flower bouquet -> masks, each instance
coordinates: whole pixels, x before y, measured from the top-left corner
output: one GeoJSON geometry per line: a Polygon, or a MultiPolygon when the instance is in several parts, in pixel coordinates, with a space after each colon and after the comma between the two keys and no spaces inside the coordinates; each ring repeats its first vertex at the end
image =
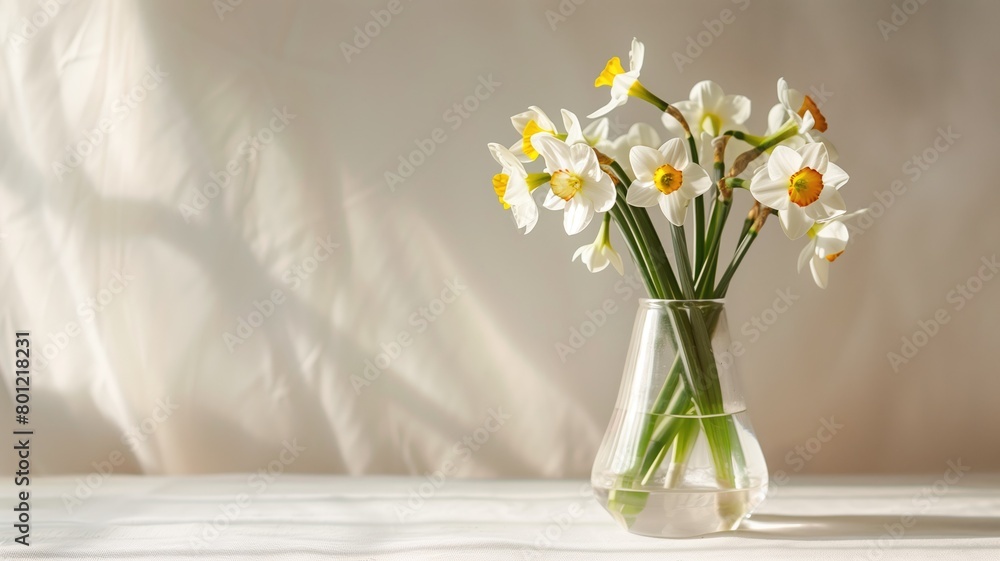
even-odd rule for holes
{"type": "Polygon", "coordinates": [[[668,537],[690,536],[733,529],[766,497],[767,469],[746,412],[731,354],[724,299],[737,271],[770,215],[775,214],[788,239],[808,238],[797,263],[800,271],[808,266],[817,285],[826,287],[830,265],[847,247],[846,205],[839,191],[849,177],[835,162],[837,152],[823,136],[828,124],[814,100],[778,80],[778,102],[769,112],[766,132],[752,135],[744,126],[750,117],[751,101],[742,95],[727,95],[711,80],[695,84],[688,100],[668,104],[639,82],[645,46],[633,39],[627,71],[616,56],[609,60],[594,85],[610,87],[610,102],[587,117],[596,120],[583,127],[575,114],[562,109],[562,129],[536,106],[511,118],[519,139],[510,147],[491,142],[489,149],[503,170],[492,181],[502,207],[510,210],[517,226],[529,233],[540,218],[535,192],[545,186],[542,207],[562,213],[566,234],[579,234],[598,217],[600,224],[595,241],[579,248],[574,255],[594,273],[611,265],[623,275],[623,261],[612,245],[610,224],[614,222],[650,297],[640,302],[617,404],[593,469],[592,482],[599,500],[621,525],[635,533],[668,537]],[[611,139],[606,115],[633,96],[657,108],[667,132],[675,136],[662,144],[657,129],[639,122],[620,138],[611,139]],[[722,256],[720,248],[736,191],[749,191],[750,200],[733,255],[722,256]],[[657,206],[669,224],[670,256],[647,209],[657,206]]]}

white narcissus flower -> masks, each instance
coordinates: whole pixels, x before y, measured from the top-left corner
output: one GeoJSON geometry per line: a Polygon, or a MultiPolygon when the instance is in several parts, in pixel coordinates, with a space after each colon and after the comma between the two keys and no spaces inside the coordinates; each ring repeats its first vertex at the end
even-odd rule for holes
{"type": "Polygon", "coordinates": [[[635,123],[630,128],[628,132],[613,140],[607,140],[597,143],[595,147],[619,163],[630,176],[634,178],[634,171],[631,165],[629,153],[633,146],[644,146],[654,148],[661,146],[662,141],[655,128],[646,123],[635,123]]]}
{"type": "Polygon", "coordinates": [[[538,220],[538,210],[537,205],[531,194],[531,190],[546,181],[545,174],[528,174],[523,165],[508,149],[497,143],[489,143],[489,148],[493,157],[503,168],[501,173],[495,175],[493,179],[494,190],[505,209],[510,208],[518,228],[525,228],[525,234],[529,233],[534,227],[538,220]]]}
{"type": "Polygon", "coordinates": [[[636,176],[628,191],[626,199],[629,204],[642,207],[650,207],[658,204],[669,221],[676,226],[683,225],[690,200],[708,191],[712,187],[712,182],[707,172],[700,166],[691,162],[684,143],[681,139],[671,139],[661,146],[659,150],[643,146],[633,147],[630,152],[630,161],[636,176]]]}
{"type": "Polygon", "coordinates": [[[552,176],[549,182],[550,189],[543,204],[547,208],[553,210],[564,210],[564,228],[567,234],[573,235],[582,231],[592,220],[595,212],[606,212],[612,208],[615,202],[615,189],[611,178],[603,172],[592,148],[585,144],[568,144],[548,134],[537,134],[530,140],[544,159],[546,164],[545,171],[552,176]]]}
{"type": "Polygon", "coordinates": [[[531,143],[531,137],[540,133],[545,133],[563,139],[570,144],[574,144],[585,141],[579,120],[575,114],[565,109],[561,110],[564,127],[568,131],[564,134],[559,132],[556,126],[541,109],[536,106],[531,106],[528,111],[512,116],[510,121],[520,136],[520,140],[510,147],[510,151],[522,162],[534,161],[538,157],[538,153],[531,143]]]}
{"type": "Polygon", "coordinates": [[[605,214],[597,237],[593,243],[582,246],[573,254],[573,261],[582,257],[582,261],[591,272],[599,272],[606,268],[609,264],[613,265],[620,275],[624,275],[624,268],[621,256],[614,249],[610,242],[609,229],[610,215],[605,214]]]}
{"type": "Polygon", "coordinates": [[[798,134],[786,140],[783,144],[796,149],[808,143],[819,142],[826,146],[830,161],[837,161],[838,153],[834,145],[821,134],[827,130],[828,124],[815,101],[809,96],[789,87],[787,81],[783,78],[779,78],[777,85],[777,92],[779,104],[773,106],[768,115],[768,124],[767,135],[775,134],[787,125],[790,118],[798,127],[798,134]]]}
{"type": "Polygon", "coordinates": [[[797,239],[806,233],[816,222],[826,220],[845,212],[845,204],[838,191],[850,178],[839,166],[830,162],[825,145],[813,142],[796,150],[780,145],[776,147],[767,162],[756,170],[750,184],[750,190],[753,197],[763,205],[777,210],[783,230],[790,239],[797,239]]]}
{"type": "Polygon", "coordinates": [[[625,71],[618,57],[612,57],[607,63],[605,68],[595,81],[595,87],[611,86],[611,100],[603,107],[590,114],[587,118],[596,118],[604,115],[627,102],[629,95],[640,97],[646,97],[648,93],[638,80],[643,62],[644,56],[644,45],[637,38],[633,38],[629,58],[629,71],[625,71]]]}
{"type": "MultiPolygon", "coordinates": [[[[735,129],[747,121],[751,113],[751,102],[747,97],[740,95],[726,95],[719,85],[707,80],[695,84],[690,93],[690,99],[671,104],[684,116],[695,138],[700,137],[701,132],[706,132],[714,137],[720,135],[727,130],[735,129]]],[[[662,117],[664,126],[671,132],[680,137],[685,135],[684,129],[676,119],[665,112],[662,117]]]]}
{"type": "Polygon", "coordinates": [[[837,259],[845,250],[849,241],[849,231],[844,222],[848,219],[865,213],[867,209],[838,216],[828,221],[815,224],[808,232],[810,240],[799,255],[798,264],[798,272],[802,271],[808,262],[814,280],[819,287],[825,289],[828,283],[829,265],[837,259]]]}

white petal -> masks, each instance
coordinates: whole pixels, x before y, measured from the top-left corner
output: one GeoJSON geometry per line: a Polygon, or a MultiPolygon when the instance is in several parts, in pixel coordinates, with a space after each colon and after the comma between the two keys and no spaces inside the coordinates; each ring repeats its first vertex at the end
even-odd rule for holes
{"type": "Polygon", "coordinates": [[[619,274],[624,276],[624,268],[621,256],[609,245],[603,247],[605,257],[607,258],[619,274]]]}
{"type": "Polygon", "coordinates": [[[706,110],[713,111],[721,104],[724,98],[724,93],[721,87],[713,81],[707,80],[696,83],[690,92],[690,99],[706,110]]]}
{"type": "Polygon", "coordinates": [[[594,214],[594,207],[590,200],[582,196],[576,196],[567,202],[564,213],[564,228],[567,234],[574,235],[583,231],[593,218],[594,214]]]}
{"type": "Polygon", "coordinates": [[[751,103],[750,99],[742,95],[728,95],[723,102],[730,114],[729,118],[733,124],[743,124],[749,119],[751,112],[751,103]]]}
{"type": "Polygon", "coordinates": [[[692,163],[682,170],[683,178],[683,183],[680,189],[683,193],[685,197],[690,199],[703,194],[711,189],[713,183],[706,170],[699,165],[692,163]]]}
{"type": "Polygon", "coordinates": [[[546,133],[539,133],[531,136],[531,143],[534,147],[542,156],[546,163],[546,171],[550,173],[563,169],[571,169],[573,162],[571,154],[570,146],[558,139],[546,133]]]}
{"type": "Polygon", "coordinates": [[[643,181],[637,180],[631,184],[626,195],[626,202],[632,206],[643,207],[649,207],[657,205],[662,194],[653,184],[652,181],[643,181]]]}
{"type": "Polygon", "coordinates": [[[606,118],[601,118],[590,123],[583,131],[583,135],[588,143],[596,146],[597,144],[607,140],[609,133],[609,120],[606,118]]]}
{"type": "Polygon", "coordinates": [[[616,193],[613,181],[608,175],[602,173],[601,180],[594,182],[587,182],[581,194],[586,198],[590,200],[595,210],[599,212],[606,212],[613,207],[616,199],[616,193]]]}
{"type": "Polygon", "coordinates": [[[665,162],[664,157],[662,153],[656,149],[644,146],[634,146],[629,153],[629,160],[637,180],[647,181],[652,180],[655,170],[665,162]]]}
{"type": "Polygon", "coordinates": [[[518,228],[525,227],[525,234],[530,233],[537,223],[539,215],[537,207],[532,199],[531,203],[511,205],[511,210],[518,228]]]}
{"type": "Polygon", "coordinates": [[[614,109],[626,103],[627,98],[617,98],[613,96],[611,100],[604,106],[588,115],[587,117],[593,119],[606,115],[614,109]]]}
{"type": "Polygon", "coordinates": [[[839,189],[848,182],[849,176],[845,171],[836,164],[830,163],[825,173],[823,173],[823,178],[824,184],[834,187],[835,189],[839,189]]]}
{"type": "Polygon", "coordinates": [[[813,278],[819,288],[825,289],[828,283],[829,263],[826,259],[818,258],[813,258],[810,262],[810,266],[813,278]]]}
{"type": "Polygon", "coordinates": [[[628,142],[633,146],[640,146],[657,147],[661,145],[660,137],[655,128],[648,124],[640,122],[632,125],[627,134],[628,142]]]}
{"type": "Polygon", "coordinates": [[[789,101],[788,100],[788,93],[789,87],[787,81],[782,77],[780,77],[777,82],[777,96],[780,103],[788,109],[791,110],[789,101]]]}
{"type": "MultiPolygon", "coordinates": [[[[802,156],[794,150],[785,146],[778,145],[773,151],[767,163],[770,178],[776,180],[781,179],[788,181],[792,175],[802,169],[802,156]]],[[[531,141],[534,145],[534,136],[531,141]]]]}
{"type": "Polygon", "coordinates": [[[798,124],[798,134],[804,134],[811,130],[815,125],[815,121],[812,112],[807,111],[804,116],[800,117],[796,116],[798,124]]]}
{"type": "Polygon", "coordinates": [[[644,44],[636,38],[633,38],[629,56],[630,64],[630,71],[640,71],[643,64],[644,54],[644,44]]]}
{"type": "Polygon", "coordinates": [[[541,129],[549,131],[555,131],[556,127],[554,123],[541,108],[534,106],[529,106],[529,110],[535,114],[534,119],[541,129]]]}
{"type": "Polygon", "coordinates": [[[810,143],[796,150],[802,157],[801,168],[811,168],[822,174],[826,173],[829,162],[828,154],[824,145],[820,143],[810,143]]]}
{"type": "Polygon", "coordinates": [[[751,193],[755,200],[759,201],[762,205],[779,210],[783,210],[790,205],[790,201],[788,197],[788,178],[775,179],[771,179],[766,169],[763,165],[755,174],[751,181],[750,188],[751,193]]]}
{"type": "Polygon", "coordinates": [[[550,188],[543,203],[544,207],[551,210],[563,210],[566,206],[566,201],[553,193],[550,188]]]}
{"type": "Polygon", "coordinates": [[[846,225],[839,221],[835,221],[825,225],[817,234],[814,240],[816,248],[815,254],[819,257],[825,257],[839,253],[845,250],[848,244],[849,238],[849,230],[846,225]]]}
{"type": "Polygon", "coordinates": [[[578,248],[575,252],[572,259],[574,261],[582,256],[583,256],[582,262],[585,264],[588,264],[590,259],[590,255],[594,250],[594,244],[588,244],[578,248]]]}
{"type": "Polygon", "coordinates": [[[668,141],[661,146],[659,152],[663,155],[661,159],[676,169],[681,170],[685,169],[690,164],[690,159],[687,152],[686,141],[676,138],[668,141]]]}
{"type": "Polygon", "coordinates": [[[779,220],[786,235],[790,239],[796,239],[806,234],[815,222],[812,218],[808,217],[804,211],[799,206],[791,203],[785,210],[779,210],[779,220]]]}
{"type": "Polygon", "coordinates": [[[768,114],[767,125],[767,133],[772,134],[776,132],[787,122],[789,118],[787,110],[780,103],[772,107],[768,114]]]}
{"type": "Polygon", "coordinates": [[[812,204],[807,207],[807,211],[818,220],[846,213],[846,204],[839,191],[828,186],[824,186],[817,203],[812,204]]]}
{"type": "Polygon", "coordinates": [[[586,142],[579,120],[575,114],[563,108],[561,112],[564,124],[567,134],[566,143],[572,145],[586,142]]]}
{"type": "Polygon", "coordinates": [[[689,200],[677,191],[669,195],[660,198],[660,207],[664,214],[671,223],[677,226],[683,226],[689,201],[689,200]]]}
{"type": "Polygon", "coordinates": [[[600,166],[595,153],[589,145],[581,143],[570,146],[570,154],[571,164],[570,169],[582,177],[586,177],[596,181],[603,172],[600,170],[600,166]]]}
{"type": "Polygon", "coordinates": [[[814,240],[810,240],[805,246],[799,255],[797,263],[797,269],[800,273],[810,260],[816,256],[814,240]]]}

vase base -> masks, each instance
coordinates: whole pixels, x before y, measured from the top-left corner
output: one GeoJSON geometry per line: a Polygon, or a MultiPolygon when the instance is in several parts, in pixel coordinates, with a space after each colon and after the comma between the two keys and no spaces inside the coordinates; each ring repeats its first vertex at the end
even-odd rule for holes
{"type": "Polygon", "coordinates": [[[667,538],[687,538],[734,530],[766,498],[767,484],[743,489],[722,490],[718,489],[685,489],[654,491],[638,491],[627,489],[594,488],[598,500],[623,528],[632,533],[645,536],[667,538]]]}

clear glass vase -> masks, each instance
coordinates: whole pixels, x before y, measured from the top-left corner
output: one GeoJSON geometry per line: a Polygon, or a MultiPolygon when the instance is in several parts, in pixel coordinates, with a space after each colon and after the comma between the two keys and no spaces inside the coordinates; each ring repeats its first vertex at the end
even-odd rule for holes
{"type": "Polygon", "coordinates": [[[592,484],[599,501],[625,529],[633,533],[659,537],[690,537],[735,529],[766,497],[768,478],[766,464],[752,428],[738,383],[723,300],[661,300],[645,299],[640,301],[616,407],[593,467],[592,484]]]}

